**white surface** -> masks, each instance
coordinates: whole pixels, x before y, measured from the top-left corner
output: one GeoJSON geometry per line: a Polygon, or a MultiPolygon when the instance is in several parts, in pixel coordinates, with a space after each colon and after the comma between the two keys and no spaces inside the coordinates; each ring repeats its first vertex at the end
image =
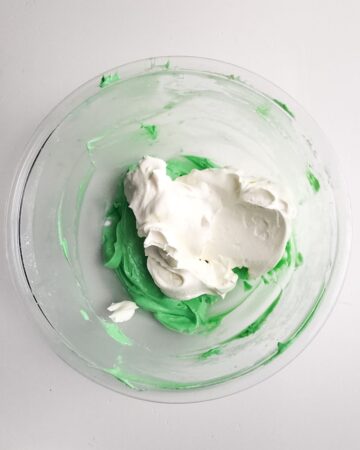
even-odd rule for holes
{"type": "MultiPolygon", "coordinates": [[[[350,191],[359,194],[360,134],[360,30],[358,22],[360,7],[357,0],[304,0],[300,1],[218,0],[156,0],[70,1],[2,0],[0,7],[0,122],[1,147],[0,180],[2,214],[14,169],[34,128],[53,106],[84,81],[113,66],[141,57],[164,54],[189,54],[227,60],[255,71],[281,86],[298,100],[317,120],[340,155],[350,191]]],[[[0,450],[117,449],[189,449],[304,450],[354,450],[359,448],[360,381],[359,273],[354,260],[360,249],[359,233],[355,232],[353,253],[346,283],[337,306],[328,322],[310,347],[289,366],[269,380],[245,392],[223,399],[200,404],[170,405],[146,403],[116,394],[87,380],[67,366],[52,352],[25,315],[10,286],[5,262],[1,261],[0,368],[0,450]]],[[[360,229],[360,204],[353,201],[354,230],[360,229]]],[[[0,251],[3,256],[4,237],[2,228],[0,251]]]]}

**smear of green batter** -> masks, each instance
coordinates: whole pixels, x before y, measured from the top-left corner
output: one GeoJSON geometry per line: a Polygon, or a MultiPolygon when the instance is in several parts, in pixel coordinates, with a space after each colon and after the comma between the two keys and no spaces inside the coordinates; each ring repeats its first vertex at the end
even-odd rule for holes
{"type": "Polygon", "coordinates": [[[114,74],[104,75],[101,78],[99,85],[100,88],[103,88],[107,86],[117,82],[120,81],[120,77],[119,77],[118,73],[115,72],[114,74]]]}
{"type": "Polygon", "coordinates": [[[232,337],[222,342],[223,345],[234,340],[244,338],[248,336],[257,332],[262,326],[265,322],[269,315],[271,314],[281,298],[282,293],[281,291],[276,298],[264,312],[252,323],[247,327],[232,337]]]}
{"type": "Polygon", "coordinates": [[[87,140],[86,147],[89,157],[90,161],[93,166],[95,166],[95,162],[93,156],[93,152],[96,146],[95,144],[104,138],[102,137],[104,136],[98,136],[88,141],[87,140]]]}
{"type": "Polygon", "coordinates": [[[310,169],[308,169],[306,173],[306,175],[310,185],[315,193],[317,193],[320,189],[320,183],[318,179],[310,169]]]}
{"type": "Polygon", "coordinates": [[[269,116],[270,110],[270,109],[269,105],[265,104],[266,105],[261,105],[257,106],[256,111],[257,114],[265,118],[269,116]]]}
{"type": "Polygon", "coordinates": [[[300,267],[303,263],[303,255],[299,252],[298,251],[295,257],[295,268],[296,268],[300,267]]]}
{"type": "Polygon", "coordinates": [[[285,250],[285,252],[283,256],[273,268],[264,275],[261,278],[264,284],[267,285],[271,283],[269,282],[275,281],[277,280],[278,274],[281,269],[285,267],[290,267],[292,263],[293,257],[292,255],[293,251],[292,252],[293,246],[291,240],[289,240],[286,245],[285,250]]]}
{"type": "Polygon", "coordinates": [[[102,324],[107,334],[113,339],[123,345],[132,345],[132,342],[130,338],[125,335],[117,325],[117,324],[110,322],[105,321],[107,320],[101,319],[102,324]]]}
{"type": "Polygon", "coordinates": [[[60,201],[60,202],[57,213],[57,226],[58,238],[60,246],[64,255],[67,260],[68,262],[69,260],[69,248],[67,239],[65,238],[63,234],[62,220],[62,216],[63,196],[60,201]]]}
{"type": "Polygon", "coordinates": [[[223,341],[216,347],[212,348],[201,354],[200,353],[199,359],[206,359],[213,355],[217,355],[221,353],[221,348],[225,345],[235,340],[244,338],[256,333],[264,324],[268,317],[273,311],[281,298],[282,293],[281,291],[276,298],[270,305],[257,319],[244,329],[238,333],[231,337],[223,341]]]}
{"type": "Polygon", "coordinates": [[[158,129],[156,125],[152,124],[141,124],[140,128],[144,130],[150,139],[154,140],[157,138],[158,134],[158,129]]]}
{"type": "Polygon", "coordinates": [[[325,287],[323,286],[320,291],[316,298],[312,307],[308,313],[304,320],[300,325],[288,339],[282,342],[278,342],[277,349],[276,353],[272,355],[269,359],[267,359],[265,363],[267,364],[277,356],[285,351],[296,339],[305,329],[310,322],[313,318],[321,303],[321,301],[325,293],[325,287]]]}
{"type": "Polygon", "coordinates": [[[173,158],[167,161],[167,175],[173,180],[180,176],[187,175],[191,170],[195,169],[202,170],[210,168],[218,168],[219,166],[209,159],[192,155],[188,155],[181,157],[177,158],[173,158]]]}
{"type": "Polygon", "coordinates": [[[77,211],[80,211],[87,189],[93,175],[94,171],[94,167],[92,165],[90,169],[87,172],[81,181],[79,185],[76,201],[77,209],[77,211]]]}
{"type": "Polygon", "coordinates": [[[228,79],[236,81],[241,81],[240,76],[234,75],[235,74],[230,74],[226,76],[228,79]]]}
{"type": "Polygon", "coordinates": [[[165,110],[170,110],[174,108],[176,106],[176,102],[171,102],[167,103],[164,107],[165,110]]]}
{"type": "Polygon", "coordinates": [[[132,379],[134,379],[134,381],[138,381],[137,377],[136,377],[132,375],[129,376],[123,373],[123,372],[118,365],[116,365],[112,368],[108,368],[103,370],[108,373],[124,384],[128,387],[135,390],[139,389],[132,383],[132,379]]]}
{"type": "Polygon", "coordinates": [[[292,112],[286,104],[277,99],[273,98],[272,100],[279,106],[288,114],[293,118],[295,118],[295,116],[293,112],[292,112]]]}
{"type": "Polygon", "coordinates": [[[81,309],[80,312],[81,315],[85,321],[89,321],[90,319],[88,314],[85,310],[81,309]]]}
{"type": "Polygon", "coordinates": [[[214,347],[202,353],[198,356],[198,359],[203,360],[205,360],[213,356],[215,356],[221,354],[222,352],[220,347],[214,347]]]}

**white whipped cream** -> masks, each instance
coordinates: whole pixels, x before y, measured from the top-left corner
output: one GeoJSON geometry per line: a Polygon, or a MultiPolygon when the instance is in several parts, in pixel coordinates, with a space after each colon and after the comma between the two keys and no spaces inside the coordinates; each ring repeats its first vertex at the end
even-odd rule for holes
{"type": "Polygon", "coordinates": [[[135,302],[126,300],[115,303],[113,303],[106,309],[113,314],[108,315],[113,322],[118,323],[124,322],[129,320],[134,316],[135,311],[138,307],[135,302]]]}
{"type": "Polygon", "coordinates": [[[164,294],[180,300],[187,300],[203,294],[217,294],[223,296],[236,286],[237,275],[231,270],[236,267],[247,267],[251,278],[258,277],[272,268],[282,256],[290,233],[290,223],[293,212],[287,195],[277,186],[269,180],[242,176],[236,169],[223,168],[196,170],[173,181],[166,173],[166,162],[161,159],[146,156],[140,162],[137,168],[125,177],[125,194],[136,219],[138,235],[145,238],[144,245],[148,269],[154,281],[164,294]]]}

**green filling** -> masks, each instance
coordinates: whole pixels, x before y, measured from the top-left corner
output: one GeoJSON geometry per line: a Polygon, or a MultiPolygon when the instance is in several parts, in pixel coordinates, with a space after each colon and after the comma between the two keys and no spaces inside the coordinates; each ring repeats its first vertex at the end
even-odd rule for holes
{"type": "Polygon", "coordinates": [[[244,280],[248,280],[249,276],[248,272],[248,268],[247,267],[244,267],[240,268],[234,268],[233,271],[236,275],[237,274],[239,279],[244,280]]]}
{"type": "Polygon", "coordinates": [[[251,290],[253,286],[248,281],[244,280],[243,283],[243,287],[245,291],[247,291],[251,290]]]}
{"type": "Polygon", "coordinates": [[[293,118],[295,118],[295,117],[294,113],[290,110],[286,104],[274,98],[272,100],[279,106],[288,114],[293,118]]]}
{"type": "Polygon", "coordinates": [[[309,168],[306,173],[306,175],[310,185],[315,193],[317,193],[320,189],[320,183],[318,179],[309,168]]]}
{"type": "Polygon", "coordinates": [[[245,291],[249,291],[253,288],[252,284],[247,281],[249,277],[248,270],[248,268],[244,267],[240,268],[235,268],[234,267],[233,272],[238,275],[238,279],[243,281],[243,287],[245,291]]]}

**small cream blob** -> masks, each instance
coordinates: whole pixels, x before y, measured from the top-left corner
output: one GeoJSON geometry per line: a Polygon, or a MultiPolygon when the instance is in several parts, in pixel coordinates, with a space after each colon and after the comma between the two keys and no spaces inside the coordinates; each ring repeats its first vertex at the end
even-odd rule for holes
{"type": "Polygon", "coordinates": [[[113,313],[108,316],[113,322],[118,323],[124,322],[129,320],[134,316],[135,311],[138,307],[135,302],[126,300],[115,303],[113,303],[106,309],[113,313]]]}
{"type": "Polygon", "coordinates": [[[201,170],[193,170],[189,174],[173,180],[166,174],[166,162],[161,159],[145,156],[135,170],[127,174],[125,181],[125,194],[129,204],[135,215],[138,235],[145,238],[144,246],[148,269],[154,281],[164,294],[180,300],[188,300],[203,294],[215,294],[223,296],[236,286],[237,276],[232,270],[236,267],[247,267],[251,278],[255,278],[265,273],[273,267],[282,256],[290,233],[290,223],[294,212],[286,192],[268,180],[242,176],[238,170],[227,168],[220,168],[201,170]]]}

